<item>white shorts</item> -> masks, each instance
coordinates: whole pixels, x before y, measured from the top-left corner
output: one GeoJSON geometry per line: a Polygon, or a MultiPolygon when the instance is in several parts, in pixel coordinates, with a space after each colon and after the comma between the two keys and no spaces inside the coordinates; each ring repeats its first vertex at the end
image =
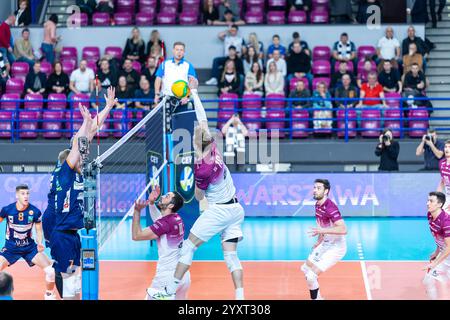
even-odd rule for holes
{"type": "Polygon", "coordinates": [[[325,272],[333,266],[338,262],[345,256],[347,250],[346,241],[341,241],[332,243],[324,241],[316,247],[311,253],[308,258],[309,261],[318,268],[321,272],[325,272]]]}
{"type": "MultiPolygon", "coordinates": [[[[166,271],[157,273],[153,279],[151,284],[151,288],[162,290],[168,285],[170,281],[172,281],[175,270],[171,271],[166,271]]],[[[190,287],[190,271],[186,272],[177,289],[176,294],[176,300],[187,300],[187,294],[190,287]]],[[[147,298],[148,300],[148,295],[147,298]]]]}
{"type": "Polygon", "coordinates": [[[449,257],[441,263],[429,273],[430,276],[436,280],[443,283],[447,283],[450,279],[450,257],[449,257]]]}
{"type": "Polygon", "coordinates": [[[208,241],[214,236],[220,232],[222,241],[223,242],[236,238],[242,241],[243,235],[241,226],[243,222],[245,213],[243,207],[238,203],[231,204],[221,205],[216,204],[210,205],[208,209],[203,212],[195,222],[190,232],[204,242],[208,241]]]}

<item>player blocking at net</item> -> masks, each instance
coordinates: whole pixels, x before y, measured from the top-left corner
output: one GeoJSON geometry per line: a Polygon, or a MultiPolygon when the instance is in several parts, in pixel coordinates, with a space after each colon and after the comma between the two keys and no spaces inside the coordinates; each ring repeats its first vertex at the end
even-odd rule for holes
{"type": "MultiPolygon", "coordinates": [[[[147,201],[139,200],[135,202],[132,226],[132,239],[135,241],[156,240],[158,248],[158,261],[156,269],[156,273],[152,281],[150,288],[162,290],[167,286],[172,279],[174,273],[180,256],[184,237],[184,224],[182,219],[177,212],[182,208],[184,201],[181,195],[177,192],[170,192],[162,196],[159,202],[155,203],[160,194],[160,189],[157,184],[153,189],[147,201]],[[140,220],[140,212],[149,205],[151,218],[154,224],[142,230],[140,220]]],[[[186,300],[190,284],[190,274],[188,271],[183,277],[176,291],[176,300],[186,300]]],[[[153,300],[147,292],[146,300],[153,300]]]]}
{"type": "Polygon", "coordinates": [[[439,298],[438,282],[445,286],[447,285],[450,279],[450,216],[444,211],[443,207],[446,202],[446,195],[440,192],[430,192],[428,197],[427,204],[428,211],[427,216],[430,230],[437,246],[436,250],[430,255],[430,262],[424,269],[426,272],[423,281],[427,294],[430,299],[435,300],[439,298]]]}
{"type": "Polygon", "coordinates": [[[81,243],[78,231],[84,227],[83,214],[84,189],[83,178],[81,172],[82,161],[78,143],[79,138],[86,137],[90,143],[98,130],[103,124],[117,101],[114,88],[110,87],[107,92],[105,108],[93,118],[87,108],[80,104],[79,109],[84,121],[72,140],[71,148],[61,151],[58,157],[58,164],[52,175],[50,190],[48,197],[48,206],[43,217],[43,226],[46,239],[51,250],[51,255],[54,260],[55,278],[56,286],[61,298],[68,300],[80,299],[81,285],[80,265],[81,261],[81,243]]]}
{"type": "Polygon", "coordinates": [[[345,256],[347,249],[345,236],[347,232],[346,226],[339,210],[335,203],[329,199],[329,194],[331,187],[330,182],[325,179],[317,179],[314,181],[313,196],[317,201],[315,205],[315,212],[318,228],[313,228],[308,232],[311,237],[319,236],[317,242],[314,244],[313,249],[306,262],[302,265],[301,269],[305,275],[311,299],[314,300],[324,300],[320,293],[318,279],[321,273],[325,272],[341,260],[345,256]]]}
{"type": "Polygon", "coordinates": [[[196,116],[199,123],[194,129],[194,135],[193,140],[195,156],[194,176],[195,180],[195,196],[198,201],[206,198],[208,202],[208,209],[201,214],[194,224],[187,239],[183,243],[181,254],[176,270],[169,285],[163,290],[149,289],[148,293],[153,299],[164,300],[173,300],[184,275],[189,269],[192,263],[194,253],[199,246],[208,241],[217,234],[221,235],[223,253],[225,262],[231,274],[235,289],[235,299],[244,300],[243,275],[243,270],[237,254],[237,244],[243,239],[243,235],[241,226],[244,219],[244,210],[236,198],[236,190],[230,173],[222,158],[214,139],[209,131],[206,113],[197,92],[198,82],[194,79],[190,79],[191,92],[194,104],[196,116]]]}
{"type": "Polygon", "coordinates": [[[29,202],[30,191],[27,185],[18,185],[16,188],[16,197],[17,201],[3,208],[0,212],[0,223],[7,218],[6,237],[5,246],[0,251],[0,271],[13,264],[22,258],[27,262],[30,267],[36,265],[45,271],[46,292],[44,296],[45,300],[55,300],[54,288],[55,286],[55,272],[52,266],[52,262],[44,252],[43,237],[41,218],[42,215],[40,210],[29,202]],[[32,237],[32,231],[34,225],[36,232],[36,243],[32,237]]]}

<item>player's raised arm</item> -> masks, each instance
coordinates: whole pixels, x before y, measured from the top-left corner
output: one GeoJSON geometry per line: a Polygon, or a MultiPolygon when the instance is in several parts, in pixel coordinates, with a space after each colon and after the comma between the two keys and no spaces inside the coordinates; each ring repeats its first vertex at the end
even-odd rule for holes
{"type": "Polygon", "coordinates": [[[88,137],[89,133],[89,129],[92,124],[92,119],[90,114],[86,107],[80,104],[79,105],[80,112],[83,117],[83,121],[82,125],[74,137],[71,149],[69,154],[66,160],[73,169],[78,163],[80,159],[80,155],[78,145],[78,138],[83,136],[88,137]]]}
{"type": "Polygon", "coordinates": [[[115,96],[115,88],[111,87],[110,86],[107,90],[107,95],[104,95],[104,99],[106,100],[106,104],[104,109],[98,114],[93,119],[89,134],[89,141],[92,141],[93,137],[96,135],[97,129],[102,127],[105,121],[113,107],[115,106],[118,101],[116,97],[115,96]]]}
{"type": "Polygon", "coordinates": [[[444,180],[441,178],[436,191],[439,192],[444,192],[444,180]]]}
{"type": "Polygon", "coordinates": [[[148,200],[149,200],[149,207],[150,215],[153,221],[153,222],[160,218],[162,216],[160,211],[155,204],[155,203],[158,198],[160,194],[160,189],[159,185],[157,185],[153,188],[148,200]]]}
{"type": "Polygon", "coordinates": [[[209,131],[208,124],[208,122],[205,110],[199,97],[197,87],[198,89],[198,81],[194,78],[190,78],[189,82],[189,86],[191,90],[191,94],[194,102],[195,111],[197,120],[202,128],[209,131]]]}
{"type": "Polygon", "coordinates": [[[147,201],[139,200],[135,202],[132,225],[132,240],[136,241],[151,240],[157,239],[158,237],[157,235],[153,233],[153,231],[149,228],[142,229],[140,221],[140,211],[149,205],[149,201],[147,201]]]}

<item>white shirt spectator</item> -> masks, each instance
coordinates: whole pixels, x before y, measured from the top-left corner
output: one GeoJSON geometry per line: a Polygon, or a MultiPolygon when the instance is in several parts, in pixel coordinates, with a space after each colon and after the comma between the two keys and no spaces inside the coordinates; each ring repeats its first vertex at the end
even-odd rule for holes
{"type": "Polygon", "coordinates": [[[400,48],[400,42],[395,38],[391,38],[389,39],[385,36],[378,41],[378,47],[380,50],[381,57],[386,60],[390,60],[395,58],[397,56],[396,51],[397,48],[400,48]]]}
{"type": "Polygon", "coordinates": [[[284,78],[281,73],[278,70],[276,74],[272,74],[268,72],[265,76],[265,86],[266,96],[267,94],[276,93],[284,93],[284,87],[285,83],[284,78]]]}
{"type": "Polygon", "coordinates": [[[269,59],[266,66],[267,70],[269,69],[269,66],[272,61],[273,61],[276,63],[277,67],[277,69],[283,76],[284,78],[287,74],[287,66],[286,61],[282,58],[281,58],[277,61],[276,61],[272,58],[273,59],[269,59]]]}
{"type": "Polygon", "coordinates": [[[164,61],[158,68],[156,72],[156,77],[162,78],[162,87],[161,92],[165,95],[173,95],[171,89],[172,85],[175,81],[182,80],[189,82],[189,77],[197,78],[196,72],[192,64],[187,61],[183,59],[178,63],[175,62],[174,58],[171,58],[164,61]]]}
{"type": "Polygon", "coordinates": [[[237,35],[236,36],[226,35],[224,39],[224,56],[227,56],[229,51],[229,47],[232,46],[236,47],[236,51],[239,56],[242,52],[242,48],[245,43],[244,42],[243,38],[237,35]]]}
{"type": "Polygon", "coordinates": [[[71,73],[70,80],[72,82],[74,82],[75,88],[79,91],[85,93],[90,91],[90,83],[95,77],[94,73],[92,69],[88,68],[83,72],[78,68],[71,73]]]}

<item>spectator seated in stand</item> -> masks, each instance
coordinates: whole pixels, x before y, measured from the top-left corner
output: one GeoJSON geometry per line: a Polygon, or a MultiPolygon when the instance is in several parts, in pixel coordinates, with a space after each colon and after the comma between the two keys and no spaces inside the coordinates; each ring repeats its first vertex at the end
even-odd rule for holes
{"type": "Polygon", "coordinates": [[[265,76],[265,80],[264,84],[266,95],[271,94],[284,94],[284,88],[285,82],[283,74],[277,69],[277,65],[275,61],[273,61],[268,64],[267,70],[268,70],[265,76]]]}
{"type": "MultiPolygon", "coordinates": [[[[413,63],[410,71],[403,76],[403,97],[408,98],[425,98],[426,96],[425,91],[427,87],[427,80],[424,74],[420,69],[419,65],[417,63],[413,63]]],[[[432,105],[429,100],[423,101],[416,101],[412,100],[407,101],[408,107],[424,106],[432,109],[432,105]]],[[[429,113],[432,113],[432,110],[429,110],[429,113]]]]}
{"type": "Polygon", "coordinates": [[[258,62],[254,62],[250,71],[246,74],[245,79],[245,89],[244,93],[247,94],[257,94],[261,96],[263,96],[264,92],[264,75],[260,66],[258,62]]]}
{"type": "Polygon", "coordinates": [[[25,89],[25,94],[32,93],[38,93],[42,95],[44,94],[46,90],[46,86],[47,78],[45,73],[41,72],[41,62],[37,61],[26,77],[24,91],[25,89]]]}
{"type": "Polygon", "coordinates": [[[123,76],[120,76],[118,80],[118,84],[116,88],[116,97],[118,101],[115,106],[116,109],[122,109],[130,107],[131,103],[133,102],[121,101],[124,100],[133,99],[135,91],[131,89],[128,84],[127,81],[126,77],[122,75],[123,76]]]}
{"type": "Polygon", "coordinates": [[[286,54],[286,49],[280,42],[280,36],[276,34],[272,38],[272,44],[268,47],[267,54],[267,58],[269,59],[273,58],[273,53],[276,49],[277,50],[280,52],[281,57],[285,58],[286,54]]]}
{"type": "Polygon", "coordinates": [[[143,71],[141,76],[143,76],[149,81],[151,89],[152,88],[154,88],[156,77],[157,66],[156,59],[152,56],[151,56],[147,59],[147,63],[146,67],[143,71]]]}
{"type": "MultiPolygon", "coordinates": [[[[243,52],[244,56],[248,54],[248,50],[251,46],[252,47],[254,48],[256,53],[257,53],[258,59],[264,59],[264,44],[260,41],[259,41],[256,33],[252,32],[250,34],[249,32],[248,40],[243,48],[243,52]]],[[[263,66],[263,64],[260,65],[263,66]]]]}
{"type": "Polygon", "coordinates": [[[28,0],[20,0],[19,3],[19,7],[14,13],[16,19],[15,22],[14,26],[17,27],[24,27],[30,25],[32,22],[32,18],[31,9],[28,5],[28,0]]]}
{"type": "Polygon", "coordinates": [[[90,94],[94,89],[94,82],[95,76],[93,70],[87,67],[87,61],[83,59],[80,62],[79,68],[73,71],[70,77],[70,89],[71,91],[69,95],[69,100],[72,100],[74,94],[90,94]]]}
{"type": "Polygon", "coordinates": [[[393,68],[392,64],[390,60],[386,60],[382,62],[383,70],[379,73],[378,77],[378,81],[383,87],[384,93],[397,93],[402,94],[402,83],[400,74],[398,69],[393,68]]]}
{"type": "Polygon", "coordinates": [[[26,28],[22,30],[22,37],[21,39],[17,39],[14,44],[14,54],[16,58],[16,61],[20,62],[24,62],[28,63],[31,68],[34,64],[36,58],[33,51],[32,45],[29,39],[30,35],[30,32],[28,28],[26,28]]]}
{"type": "Polygon", "coordinates": [[[376,73],[372,68],[373,64],[372,65],[372,60],[368,59],[367,59],[364,61],[363,70],[358,74],[357,79],[357,84],[359,88],[361,88],[363,84],[367,83],[368,81],[368,76],[371,72],[375,72],[376,73]]]}
{"type": "MultiPolygon", "coordinates": [[[[394,37],[394,30],[391,26],[387,27],[385,32],[385,36],[381,38],[378,42],[377,51],[377,57],[376,61],[378,65],[384,60],[390,60],[393,68],[398,69],[402,61],[400,43],[398,39],[394,37]]],[[[383,66],[384,65],[380,64],[378,71],[382,70],[383,66]]]]}
{"type": "Polygon", "coordinates": [[[273,53],[272,58],[268,60],[267,64],[267,68],[268,70],[268,66],[273,62],[276,64],[278,72],[279,71],[285,78],[287,75],[287,64],[285,60],[278,49],[277,49],[273,51],[273,53]]]}
{"type": "MultiPolygon", "coordinates": [[[[114,71],[110,70],[110,62],[104,58],[99,61],[100,69],[97,73],[100,87],[98,93],[100,107],[102,108],[106,105],[102,98],[107,94],[107,89],[112,86],[113,87],[117,87],[117,75],[114,71]]],[[[92,107],[95,108],[96,106],[97,92],[94,90],[91,95],[91,99],[96,102],[92,102],[92,107]]]]}
{"type": "Polygon", "coordinates": [[[414,42],[409,45],[409,52],[403,56],[403,68],[404,74],[408,73],[410,71],[413,64],[417,64],[419,67],[420,71],[423,71],[423,56],[419,53],[417,51],[417,46],[414,42]]]}
{"type": "MultiPolygon", "coordinates": [[[[350,99],[354,99],[358,97],[358,88],[353,84],[352,83],[352,79],[350,75],[345,73],[342,77],[342,81],[341,85],[336,88],[334,92],[334,97],[337,99],[344,99],[348,98],[350,99]]],[[[355,107],[358,102],[355,100],[353,101],[336,101],[335,104],[337,107],[344,108],[344,107],[351,108],[355,107]]]]}
{"type": "MultiPolygon", "coordinates": [[[[312,98],[317,100],[312,101],[312,107],[321,109],[319,110],[313,110],[313,119],[324,119],[328,118],[332,119],[333,115],[332,109],[333,107],[331,100],[331,96],[328,90],[327,91],[327,86],[325,82],[319,82],[316,89],[313,93],[312,98]]],[[[313,120],[313,125],[314,129],[332,129],[332,120],[313,120]]]]}
{"type": "Polygon", "coordinates": [[[49,94],[54,93],[63,94],[67,95],[69,92],[69,87],[70,81],[68,75],[63,72],[62,65],[60,62],[55,62],[53,67],[53,71],[50,75],[47,80],[47,93],[49,94]]]}
{"type": "Polygon", "coordinates": [[[131,37],[127,39],[125,47],[123,51],[123,59],[129,59],[132,61],[136,61],[140,63],[144,63],[145,55],[145,44],[140,35],[140,30],[136,27],[132,28],[132,33],[131,37]]]}
{"type": "Polygon", "coordinates": [[[235,62],[232,60],[228,60],[225,65],[218,87],[219,90],[218,95],[229,93],[235,93],[239,95],[241,94],[240,87],[241,89],[241,80],[238,74],[235,66],[235,62]]]}
{"type": "Polygon", "coordinates": [[[288,0],[288,2],[287,4],[290,11],[301,11],[310,12],[312,8],[312,1],[310,0],[288,0]]]}
{"type": "Polygon", "coordinates": [[[208,25],[213,25],[216,23],[215,22],[219,21],[219,13],[218,9],[215,5],[213,0],[205,0],[203,3],[203,10],[202,12],[203,24],[208,25]]]}
{"type": "MultiPolygon", "coordinates": [[[[385,99],[383,88],[377,81],[377,76],[376,72],[370,72],[368,75],[368,82],[363,84],[362,84],[360,92],[360,102],[356,105],[357,111],[358,121],[358,125],[360,128],[361,120],[362,108],[380,108],[382,119],[384,116],[384,112],[387,105],[385,99]],[[376,98],[380,98],[382,100],[373,100],[376,98]],[[365,100],[365,98],[370,99],[372,100],[365,100]]],[[[381,121],[381,127],[383,127],[383,121],[381,121]]]]}
{"type": "Polygon", "coordinates": [[[336,61],[352,62],[354,66],[354,70],[357,70],[357,56],[356,47],[353,42],[349,41],[349,37],[347,33],[342,33],[339,40],[333,45],[332,60],[331,66],[333,71],[336,61]]]}
{"type": "Polygon", "coordinates": [[[132,61],[129,59],[125,59],[123,66],[123,69],[119,72],[119,76],[125,76],[127,83],[130,88],[130,89],[135,90],[138,88],[140,80],[140,76],[137,71],[133,68],[132,61]]]}
{"type": "Polygon", "coordinates": [[[294,32],[292,36],[293,40],[289,45],[288,48],[288,52],[287,54],[289,55],[293,53],[293,45],[296,43],[300,43],[302,50],[303,51],[310,56],[311,56],[311,52],[309,48],[308,43],[305,41],[301,40],[300,34],[298,32],[294,32]]]}
{"type": "Polygon", "coordinates": [[[287,57],[287,70],[288,74],[287,79],[289,83],[293,77],[300,79],[306,77],[309,82],[309,86],[312,87],[312,81],[313,77],[311,73],[311,57],[304,51],[299,43],[294,43],[293,48],[293,53],[287,57]]]}
{"type": "MultiPolygon", "coordinates": [[[[303,81],[298,81],[294,90],[290,93],[289,98],[296,99],[307,99],[311,97],[311,93],[307,88],[306,90],[305,85],[303,81]]],[[[301,101],[292,101],[292,107],[299,109],[304,108],[310,108],[312,103],[308,100],[303,100],[301,101]]]]}
{"type": "Polygon", "coordinates": [[[230,26],[235,25],[244,25],[245,23],[246,22],[241,19],[240,19],[238,15],[236,17],[230,9],[226,9],[224,13],[224,15],[223,19],[217,20],[216,20],[212,23],[219,26],[222,25],[230,26]]]}
{"type": "Polygon", "coordinates": [[[166,47],[164,41],[161,39],[159,31],[155,29],[151,33],[150,38],[147,44],[146,54],[144,54],[148,57],[152,56],[155,57],[158,67],[161,62],[165,60],[166,56],[166,47]]]}
{"type": "MultiPolygon", "coordinates": [[[[154,90],[150,87],[150,83],[149,82],[145,77],[141,77],[139,84],[139,89],[136,90],[135,95],[135,99],[144,99],[148,100],[149,99],[153,101],[136,101],[135,103],[135,107],[139,109],[150,110],[153,104],[154,94],[154,90]]],[[[156,103],[154,106],[156,107],[156,103]]]]}
{"type": "Polygon", "coordinates": [[[232,60],[233,61],[236,68],[236,71],[239,77],[240,76],[243,80],[244,74],[244,69],[242,60],[238,57],[236,49],[234,46],[230,46],[229,49],[228,54],[226,57],[216,58],[213,60],[213,66],[211,74],[212,74],[212,78],[206,82],[207,85],[211,85],[211,83],[215,83],[217,82],[217,78],[220,78],[220,76],[224,67],[226,61],[232,60]]]}
{"type": "Polygon", "coordinates": [[[348,71],[348,66],[347,62],[343,61],[342,60],[339,64],[339,69],[332,75],[331,79],[330,88],[333,89],[337,88],[341,86],[342,86],[342,77],[345,75],[349,75],[351,82],[352,85],[357,85],[356,82],[354,75],[348,71]]]}
{"type": "Polygon", "coordinates": [[[247,48],[246,53],[244,56],[243,63],[243,67],[245,75],[246,74],[250,71],[251,67],[255,62],[259,64],[262,71],[263,67],[263,63],[261,59],[258,56],[254,47],[252,46],[251,46],[247,48]]]}

